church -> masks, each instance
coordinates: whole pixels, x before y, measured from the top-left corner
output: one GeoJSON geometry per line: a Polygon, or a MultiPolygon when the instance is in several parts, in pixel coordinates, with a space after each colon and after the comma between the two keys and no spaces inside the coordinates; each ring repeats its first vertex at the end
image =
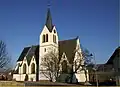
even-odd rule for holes
{"type": "MultiPolygon", "coordinates": [[[[13,79],[17,81],[35,81],[48,80],[41,72],[40,67],[41,69],[42,58],[43,58],[45,54],[49,52],[49,49],[51,49],[55,51],[58,51],[61,64],[63,62],[67,63],[66,64],[66,66],[73,65],[74,61],[78,62],[75,60],[80,59],[76,56],[79,54],[75,53],[76,48],[77,50],[78,48],[80,53],[81,52],[80,41],[78,37],[72,39],[64,40],[59,40],[58,33],[56,27],[57,26],[54,26],[52,22],[52,18],[50,10],[48,7],[47,12],[46,22],[39,37],[39,45],[33,45],[29,47],[25,47],[19,57],[17,61],[16,66],[14,70],[13,79]]],[[[86,80],[85,76],[85,72],[78,69],[76,73],[75,72],[75,76],[78,82],[85,82],[86,80]]],[[[64,73],[62,74],[61,72],[61,76],[60,78],[62,82],[65,82],[67,72],[66,74],[64,73]]],[[[64,67],[63,65],[61,68],[64,67]]],[[[74,68],[74,67],[75,66],[71,67],[74,68]]],[[[67,67],[66,69],[68,69],[67,67]]]]}

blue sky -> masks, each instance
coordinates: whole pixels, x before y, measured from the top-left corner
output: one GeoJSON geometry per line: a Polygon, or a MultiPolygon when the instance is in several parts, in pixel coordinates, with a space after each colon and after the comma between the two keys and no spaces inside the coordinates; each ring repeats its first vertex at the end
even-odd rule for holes
{"type": "MultiPolygon", "coordinates": [[[[120,39],[119,38],[119,6],[118,1],[120,0],[51,0],[51,11],[53,22],[53,23],[56,27],[59,34],[60,41],[61,40],[73,38],[74,38],[79,35],[80,40],[81,45],[86,48],[91,52],[94,53],[97,61],[97,63],[105,63],[109,58],[117,47],[118,47],[120,39]]],[[[12,62],[14,65],[16,61],[20,55],[24,47],[32,45],[39,44],[39,36],[45,23],[47,10],[47,1],[49,0],[0,0],[0,39],[2,39],[7,45],[8,50],[9,54],[12,58],[12,62]]]]}

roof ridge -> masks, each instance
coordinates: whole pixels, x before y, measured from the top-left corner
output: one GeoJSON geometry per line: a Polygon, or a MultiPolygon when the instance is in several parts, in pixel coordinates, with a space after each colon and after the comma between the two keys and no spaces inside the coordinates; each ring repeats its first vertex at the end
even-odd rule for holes
{"type": "Polygon", "coordinates": [[[25,48],[31,47],[34,46],[39,46],[39,44],[37,45],[32,45],[24,47],[25,48]]]}
{"type": "Polygon", "coordinates": [[[75,38],[73,38],[65,40],[58,40],[60,41],[58,42],[63,41],[75,40],[79,38],[78,36],[75,38]]]}
{"type": "Polygon", "coordinates": [[[120,48],[120,46],[119,46],[114,50],[119,50],[120,48]]]}
{"type": "Polygon", "coordinates": [[[32,46],[28,46],[24,47],[25,48],[23,49],[28,48],[32,46]]]}

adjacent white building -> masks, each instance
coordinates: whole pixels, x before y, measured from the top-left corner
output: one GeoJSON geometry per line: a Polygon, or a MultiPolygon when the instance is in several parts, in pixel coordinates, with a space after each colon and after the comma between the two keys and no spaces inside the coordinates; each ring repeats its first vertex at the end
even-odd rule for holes
{"type": "MultiPolygon", "coordinates": [[[[81,59],[77,56],[78,54],[74,52],[76,51],[74,50],[79,49],[79,52],[81,52],[80,41],[78,37],[72,39],[59,41],[58,33],[56,28],[52,23],[52,19],[49,7],[48,10],[47,15],[46,22],[40,35],[39,45],[38,45],[27,47],[24,48],[20,56],[17,61],[16,68],[15,66],[15,71],[13,75],[13,79],[17,80],[18,81],[24,81],[26,80],[31,81],[44,80],[48,80],[41,72],[41,65],[42,59],[47,52],[51,49],[59,52],[59,56],[61,64],[62,67],[62,63],[65,62],[66,66],[71,65],[78,59],[81,59]]],[[[86,80],[84,71],[80,71],[82,70],[80,69],[79,68],[74,77],[79,81],[77,82],[85,82],[85,80],[86,80]]],[[[61,74],[60,80],[61,78],[61,81],[65,82],[65,80],[67,73],[62,75],[61,74]]],[[[73,67],[74,69],[74,66],[73,67]]]]}

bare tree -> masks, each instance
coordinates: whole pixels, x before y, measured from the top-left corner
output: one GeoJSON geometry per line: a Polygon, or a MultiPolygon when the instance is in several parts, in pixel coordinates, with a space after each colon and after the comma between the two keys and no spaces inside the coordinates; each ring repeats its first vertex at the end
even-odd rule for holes
{"type": "Polygon", "coordinates": [[[42,59],[41,66],[41,73],[45,75],[44,76],[50,80],[51,81],[56,81],[59,75],[59,60],[58,53],[53,51],[48,52],[42,59]]]}
{"type": "Polygon", "coordinates": [[[6,47],[6,45],[1,39],[0,42],[0,68],[3,68],[8,65],[10,61],[10,56],[9,58],[8,53],[6,47]]]}
{"type": "Polygon", "coordinates": [[[81,52],[79,47],[77,50],[76,48],[75,52],[77,55],[73,62],[72,67],[73,67],[71,72],[70,75],[71,73],[70,79],[70,83],[74,83],[72,82],[73,78],[73,75],[79,71],[84,71],[86,80],[85,82],[88,82],[88,75],[87,66],[90,64],[92,64],[92,58],[93,60],[92,55],[88,50],[81,47],[81,52]]]}
{"type": "MultiPolygon", "coordinates": [[[[59,54],[53,51],[49,51],[42,59],[41,64],[41,73],[45,75],[44,76],[50,80],[51,81],[56,81],[58,78],[60,74],[60,63],[59,54]]],[[[69,71],[70,76],[66,79],[66,83],[67,82],[73,83],[73,78],[74,74],[78,72],[79,71],[84,71],[86,80],[87,83],[88,79],[87,78],[88,72],[86,68],[90,63],[91,65],[92,54],[91,56],[90,52],[86,49],[79,50],[81,49],[79,48],[74,51],[77,56],[74,58],[73,64],[70,64],[70,66],[68,68],[70,72],[69,71]]]]}

